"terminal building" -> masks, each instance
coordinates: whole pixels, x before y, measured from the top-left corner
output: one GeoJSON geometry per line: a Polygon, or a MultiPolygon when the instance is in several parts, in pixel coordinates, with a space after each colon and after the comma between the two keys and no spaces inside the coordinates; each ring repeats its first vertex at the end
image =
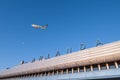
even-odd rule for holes
{"type": "Polygon", "coordinates": [[[1,70],[0,73],[0,80],[120,80],[120,41],[116,41],[118,42],[114,42],[102,45],[95,47],[82,50],[75,52],[71,52],[73,53],[66,54],[48,59],[42,60],[37,60],[33,62],[30,62],[18,65],[13,67],[9,69],[1,70]]]}

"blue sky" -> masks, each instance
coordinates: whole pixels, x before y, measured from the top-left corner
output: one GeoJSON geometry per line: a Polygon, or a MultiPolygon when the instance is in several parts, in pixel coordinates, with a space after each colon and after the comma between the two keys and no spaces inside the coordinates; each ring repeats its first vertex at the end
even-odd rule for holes
{"type": "Polygon", "coordinates": [[[100,39],[102,43],[107,43],[120,40],[120,35],[119,37],[120,31],[120,1],[118,0],[0,0],[0,69],[3,69],[7,67],[12,67],[19,64],[21,60],[25,60],[26,62],[30,61],[34,58],[38,59],[41,55],[45,57],[46,57],[49,52],[51,57],[53,57],[56,53],[59,50],[62,55],[67,53],[66,52],[66,48],[73,48],[73,51],[78,51],[81,43],[85,43],[89,49],[89,47],[94,47],[95,45],[96,40],[100,39]],[[35,29],[31,27],[32,23],[42,25],[47,24],[49,25],[47,29],[45,30],[35,29]]]}

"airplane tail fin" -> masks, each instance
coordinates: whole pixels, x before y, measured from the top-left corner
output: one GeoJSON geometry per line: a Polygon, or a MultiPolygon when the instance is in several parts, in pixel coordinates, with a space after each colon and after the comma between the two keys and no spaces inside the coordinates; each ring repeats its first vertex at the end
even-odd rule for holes
{"type": "Polygon", "coordinates": [[[48,26],[48,24],[44,25],[47,26],[48,26]]]}

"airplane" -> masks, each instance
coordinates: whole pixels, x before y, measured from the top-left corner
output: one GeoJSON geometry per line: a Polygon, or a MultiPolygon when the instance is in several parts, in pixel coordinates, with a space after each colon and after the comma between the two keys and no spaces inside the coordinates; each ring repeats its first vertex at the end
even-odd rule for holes
{"type": "Polygon", "coordinates": [[[42,29],[46,29],[48,25],[48,24],[41,26],[34,24],[32,24],[32,27],[37,29],[41,28],[42,29]]]}

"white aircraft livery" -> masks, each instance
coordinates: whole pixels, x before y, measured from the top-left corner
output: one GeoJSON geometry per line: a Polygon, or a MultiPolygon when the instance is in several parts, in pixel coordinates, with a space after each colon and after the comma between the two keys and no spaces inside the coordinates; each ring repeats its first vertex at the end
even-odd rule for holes
{"type": "Polygon", "coordinates": [[[41,26],[34,24],[32,24],[32,27],[37,29],[41,28],[39,29],[46,29],[48,25],[48,24],[41,26]]]}

